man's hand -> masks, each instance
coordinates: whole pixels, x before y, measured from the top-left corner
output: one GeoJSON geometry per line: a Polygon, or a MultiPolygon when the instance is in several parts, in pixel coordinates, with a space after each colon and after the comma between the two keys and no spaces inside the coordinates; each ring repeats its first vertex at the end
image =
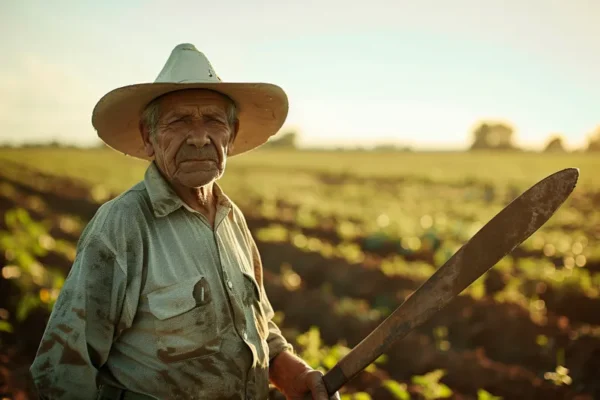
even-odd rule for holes
{"type": "Polygon", "coordinates": [[[311,399],[316,400],[340,400],[340,396],[336,392],[332,397],[328,396],[327,390],[323,379],[323,375],[320,371],[314,370],[309,370],[297,376],[297,384],[299,388],[298,392],[290,394],[290,399],[295,400],[307,400],[311,399]]]}
{"type": "Polygon", "coordinates": [[[270,381],[285,395],[288,400],[339,400],[341,396],[337,393],[329,397],[323,379],[323,374],[319,371],[313,369],[309,366],[301,359],[288,352],[284,351],[273,360],[270,369],[270,381]]]}

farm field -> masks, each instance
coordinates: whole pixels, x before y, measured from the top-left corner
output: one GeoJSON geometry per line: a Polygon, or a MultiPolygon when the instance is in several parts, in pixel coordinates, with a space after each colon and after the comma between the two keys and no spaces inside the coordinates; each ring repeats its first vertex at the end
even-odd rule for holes
{"type": "MultiPolygon", "coordinates": [[[[231,159],[221,184],[230,198],[240,206],[256,239],[265,265],[265,286],[283,333],[310,364],[326,371],[388,315],[491,218],[520,193],[545,176],[566,167],[580,167],[581,178],[574,193],[546,225],[424,325],[394,345],[386,355],[342,389],[344,399],[600,399],[600,157],[591,154],[465,153],[390,153],[269,150],[264,149],[231,159]]],[[[142,179],[147,163],[101,149],[1,149],[0,154],[0,384],[0,398],[35,399],[27,374],[53,304],[74,258],[78,235],[100,205],[142,179]]],[[[274,389],[272,398],[281,398],[274,389]]]]}

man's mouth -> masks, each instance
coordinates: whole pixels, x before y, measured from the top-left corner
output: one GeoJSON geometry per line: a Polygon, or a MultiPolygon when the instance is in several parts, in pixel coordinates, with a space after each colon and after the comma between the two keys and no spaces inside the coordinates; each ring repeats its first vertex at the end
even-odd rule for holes
{"type": "Polygon", "coordinates": [[[207,163],[217,163],[217,161],[218,160],[210,158],[212,159],[190,159],[182,160],[179,164],[188,163],[202,162],[207,163]]]}

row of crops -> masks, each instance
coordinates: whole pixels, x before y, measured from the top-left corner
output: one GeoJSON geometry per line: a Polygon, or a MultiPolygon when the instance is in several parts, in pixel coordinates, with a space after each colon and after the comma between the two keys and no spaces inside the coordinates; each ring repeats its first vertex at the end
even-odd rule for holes
{"type": "MultiPolygon", "coordinates": [[[[327,370],[392,312],[490,218],[524,189],[523,183],[456,182],[430,181],[414,177],[365,177],[310,170],[297,171],[234,167],[222,185],[243,210],[258,244],[265,268],[265,285],[283,332],[312,366],[327,370]]],[[[546,226],[461,294],[434,318],[394,345],[385,355],[344,388],[344,398],[370,399],[446,398],[463,399],[563,399],[568,398],[591,399],[600,392],[600,224],[599,193],[587,187],[576,192],[546,226]]],[[[0,169],[0,267],[0,393],[32,393],[26,370],[34,355],[50,311],[72,263],[79,234],[100,203],[115,194],[105,188],[61,177],[50,176],[14,164],[0,169]]]]}

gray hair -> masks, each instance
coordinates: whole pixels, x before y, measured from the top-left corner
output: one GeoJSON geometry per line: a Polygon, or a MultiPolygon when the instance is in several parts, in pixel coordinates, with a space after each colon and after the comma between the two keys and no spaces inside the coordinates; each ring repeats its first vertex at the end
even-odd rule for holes
{"type": "MultiPolygon", "coordinates": [[[[163,96],[159,96],[151,101],[142,112],[140,122],[140,128],[147,127],[149,132],[149,136],[152,137],[156,134],[160,113],[160,101],[163,96]]],[[[225,95],[228,103],[226,112],[229,126],[232,128],[238,119],[238,110],[234,101],[225,95]]]]}

